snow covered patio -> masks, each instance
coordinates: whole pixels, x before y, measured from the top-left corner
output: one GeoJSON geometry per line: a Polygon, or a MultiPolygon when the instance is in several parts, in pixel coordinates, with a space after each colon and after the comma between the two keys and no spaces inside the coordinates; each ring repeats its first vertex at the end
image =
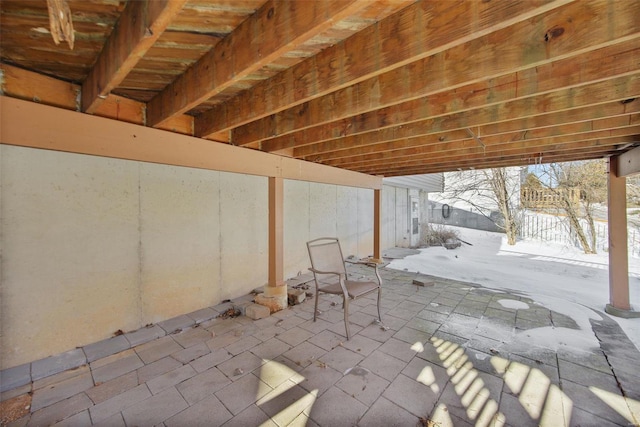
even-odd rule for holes
{"type": "MultiPolygon", "coordinates": [[[[374,322],[376,311],[374,296],[351,303],[351,340],[346,342],[340,299],[322,295],[319,320],[313,323],[313,299],[255,322],[245,317],[217,318],[230,304],[213,307],[112,339],[120,345],[87,346],[80,351],[89,363],[3,392],[3,409],[13,404],[30,405],[30,413],[8,425],[57,425],[166,426],[220,425],[231,426],[275,425],[342,426],[488,425],[613,426],[637,425],[640,420],[640,353],[615,320],[602,312],[585,308],[583,314],[572,301],[561,307],[548,307],[518,292],[498,291],[462,281],[430,277],[401,269],[383,268],[383,326],[374,322]],[[414,285],[414,279],[425,282],[427,286],[414,285]]],[[[357,277],[369,272],[357,267],[350,272],[357,277]]],[[[562,286],[565,278],[558,275],[556,286],[562,286]]],[[[394,260],[391,266],[413,260],[394,260]]],[[[31,376],[37,371],[35,361],[31,367],[31,376]]],[[[505,289],[510,278],[505,274],[505,289]]]]}

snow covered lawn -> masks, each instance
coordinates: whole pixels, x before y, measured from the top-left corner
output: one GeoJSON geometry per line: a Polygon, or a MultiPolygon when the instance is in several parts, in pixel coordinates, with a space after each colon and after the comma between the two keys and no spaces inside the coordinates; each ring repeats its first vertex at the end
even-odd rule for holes
{"type": "MultiPolygon", "coordinates": [[[[548,344],[551,337],[565,342],[570,338],[578,345],[581,339],[588,341],[594,340],[589,319],[599,320],[609,298],[608,269],[608,253],[585,255],[577,249],[557,244],[551,244],[532,241],[522,241],[513,246],[507,245],[503,234],[456,227],[448,227],[458,231],[461,239],[473,245],[464,245],[451,251],[439,246],[421,249],[419,254],[392,261],[389,267],[474,283],[496,290],[514,291],[550,309],[571,317],[585,333],[583,337],[573,336],[569,337],[560,330],[541,330],[539,336],[531,338],[543,340],[548,344]]],[[[630,301],[633,309],[640,310],[640,259],[629,258],[630,301]]],[[[640,350],[640,319],[623,319],[612,317],[623,329],[636,347],[640,350]]]]}

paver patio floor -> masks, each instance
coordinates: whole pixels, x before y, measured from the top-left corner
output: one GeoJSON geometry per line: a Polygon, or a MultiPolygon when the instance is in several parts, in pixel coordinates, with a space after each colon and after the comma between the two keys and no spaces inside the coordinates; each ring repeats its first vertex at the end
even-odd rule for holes
{"type": "MultiPolygon", "coordinates": [[[[30,396],[30,413],[8,425],[111,426],[252,426],[256,425],[337,426],[464,426],[471,425],[628,426],[640,423],[640,354],[613,320],[601,312],[590,324],[600,346],[586,350],[562,344],[545,346],[538,340],[527,341],[527,334],[558,328],[577,329],[578,325],[570,318],[515,294],[499,293],[471,284],[436,278],[432,287],[412,284],[417,274],[382,268],[384,283],[382,304],[383,324],[376,323],[375,295],[350,303],[352,340],[346,341],[340,298],[321,295],[319,321],[313,322],[313,299],[255,322],[247,317],[215,318],[201,322],[185,316],[172,320],[175,331],[97,359],[88,354],[101,354],[96,347],[84,347],[89,363],[2,393],[3,405],[30,396]],[[505,306],[504,300],[518,301],[505,306]]],[[[358,265],[349,271],[357,277],[371,273],[358,265]]],[[[142,333],[128,335],[130,342],[142,333]]]]}

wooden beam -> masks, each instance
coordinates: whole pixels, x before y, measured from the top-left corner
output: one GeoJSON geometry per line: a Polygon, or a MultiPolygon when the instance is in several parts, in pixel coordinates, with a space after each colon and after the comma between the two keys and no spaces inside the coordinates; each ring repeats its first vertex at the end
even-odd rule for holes
{"type": "Polygon", "coordinates": [[[155,163],[289,179],[302,180],[372,189],[382,188],[381,178],[326,166],[278,156],[151,128],[79,113],[7,97],[0,96],[0,142],[4,144],[155,163]]]}
{"type": "MultiPolygon", "coordinates": [[[[640,146],[626,152],[615,158],[615,162],[618,162],[615,166],[616,176],[621,177],[626,177],[634,175],[640,173],[640,146]]],[[[612,158],[612,163],[614,160],[612,158]]]]}
{"type": "MultiPolygon", "coordinates": [[[[368,4],[367,0],[330,0],[307,2],[295,2],[284,0],[268,0],[264,5],[229,34],[195,64],[151,100],[148,105],[148,125],[156,127],[172,116],[184,113],[222,91],[237,81],[268,64],[290,51],[354,13],[368,4]]],[[[220,129],[207,134],[218,133],[220,129]]]]}
{"type": "MultiPolygon", "coordinates": [[[[608,104],[540,115],[474,127],[484,138],[499,138],[504,142],[573,134],[597,130],[603,130],[640,124],[640,102],[636,104],[631,103],[627,105],[617,101],[608,104]],[[594,117],[599,119],[589,120],[594,117]]],[[[303,159],[317,162],[328,163],[333,160],[401,150],[406,150],[441,143],[446,145],[447,149],[459,149],[468,147],[466,143],[458,144],[467,139],[466,132],[461,129],[457,129],[449,131],[432,133],[425,135],[418,134],[414,137],[338,150],[316,155],[310,155],[303,159]]],[[[299,158],[295,149],[293,156],[299,158]]],[[[363,138],[364,134],[358,137],[363,138]]]]}
{"type": "Polygon", "coordinates": [[[627,41],[640,36],[640,27],[636,23],[637,8],[633,2],[579,2],[566,5],[553,11],[514,25],[429,57],[305,103],[239,127],[232,131],[233,144],[244,145],[371,111],[476,82],[494,78],[520,70],[531,68],[600,48],[627,41]],[[608,21],[602,22],[603,16],[608,21]]]}
{"type": "Polygon", "coordinates": [[[93,114],[102,101],[112,90],[118,86],[163,33],[174,18],[182,9],[187,0],[139,0],[128,2],[119,18],[118,22],[104,46],[96,62],[82,86],[82,111],[93,114]]]}
{"type": "Polygon", "coordinates": [[[410,153],[396,152],[382,153],[374,158],[369,158],[365,160],[345,158],[341,163],[327,163],[328,165],[353,170],[372,170],[376,168],[385,168],[390,165],[397,166],[430,162],[438,162],[443,161],[450,162],[474,158],[483,158],[521,152],[525,153],[576,148],[588,148],[603,145],[613,145],[633,142],[637,140],[640,133],[640,126],[633,126],[624,130],[620,129],[605,131],[598,131],[581,134],[569,135],[547,138],[539,138],[523,141],[509,141],[493,144],[484,148],[476,146],[473,140],[460,141],[467,147],[463,148],[446,148],[426,146],[420,151],[410,153]]]}
{"type": "MultiPolygon", "coordinates": [[[[0,71],[4,77],[0,81],[2,92],[7,96],[41,103],[47,105],[73,110],[80,110],[79,98],[81,86],[59,80],[5,64],[0,64],[0,71]]],[[[145,104],[131,99],[109,94],[100,105],[96,107],[94,115],[135,124],[144,124],[145,104]]],[[[193,116],[182,115],[174,118],[165,124],[162,129],[193,136],[193,116]]]]}
{"type": "MultiPolygon", "coordinates": [[[[603,83],[603,80],[621,77],[638,72],[638,59],[640,52],[637,41],[631,41],[585,53],[578,58],[565,59],[531,69],[514,72],[495,79],[468,84],[451,91],[445,91],[346,119],[309,128],[302,131],[268,139],[260,143],[262,149],[269,152],[292,147],[298,148],[326,141],[338,146],[343,138],[348,138],[344,145],[352,146],[358,142],[353,138],[358,134],[375,131],[375,134],[366,137],[367,141],[372,136],[379,141],[389,139],[389,135],[399,138],[418,134],[412,129],[407,129],[407,125],[479,108],[485,108],[504,103],[548,94],[558,90],[568,91],[589,84],[603,83]],[[584,71],[575,73],[575,66],[584,71]]],[[[520,113],[528,116],[526,106],[520,113]]]]}
{"type": "Polygon", "coordinates": [[[0,93],[12,97],[46,104],[67,109],[77,110],[80,91],[80,87],[78,85],[39,74],[6,64],[0,63],[0,93]]]}
{"type": "MultiPolygon", "coordinates": [[[[488,161],[472,160],[464,162],[458,162],[447,164],[427,164],[412,168],[408,168],[390,169],[384,173],[385,177],[447,172],[459,170],[468,170],[500,167],[519,166],[540,164],[540,158],[533,156],[517,157],[507,157],[488,161]]],[[[587,160],[610,157],[618,152],[614,150],[600,150],[590,151],[580,150],[577,152],[572,152],[560,154],[551,154],[547,155],[542,158],[542,163],[563,162],[582,160],[587,160]]]]}
{"type": "Polygon", "coordinates": [[[555,150],[525,151],[518,151],[498,153],[496,155],[481,157],[469,157],[457,158],[432,162],[427,160],[410,164],[389,164],[384,167],[376,167],[370,169],[372,174],[385,174],[390,170],[397,170],[410,169],[424,165],[432,165],[440,167],[463,168],[481,169],[482,165],[499,161],[504,163],[510,160],[523,159],[529,159],[532,164],[537,163],[547,163],[549,158],[561,156],[566,157],[574,156],[573,160],[580,160],[582,154],[605,153],[613,153],[621,149],[625,144],[627,140],[621,139],[616,142],[612,141],[608,144],[602,142],[598,144],[575,147],[568,149],[559,148],[555,150]]]}
{"type": "Polygon", "coordinates": [[[340,166],[352,170],[374,174],[381,174],[390,168],[412,167],[427,163],[436,164],[443,164],[459,162],[475,159],[480,162],[514,155],[544,157],[545,153],[550,152],[573,151],[582,149],[591,150],[604,148],[608,151],[612,147],[617,149],[638,139],[636,135],[627,135],[625,136],[603,137],[595,139],[576,139],[569,142],[556,142],[552,139],[509,144],[494,147],[490,150],[483,150],[475,147],[436,155],[426,154],[410,156],[402,158],[387,158],[382,160],[365,163],[344,164],[340,166]]]}
{"type": "Polygon", "coordinates": [[[471,2],[424,1],[412,4],[385,19],[326,49],[315,56],[240,94],[228,102],[215,106],[208,112],[202,114],[197,121],[197,135],[204,136],[217,132],[224,131],[307,101],[398,67],[476,38],[563,5],[567,1],[530,1],[488,2],[471,2]]]}
{"type": "Polygon", "coordinates": [[[556,144],[569,143],[581,140],[590,140],[620,136],[634,135],[639,133],[640,123],[629,123],[631,116],[620,116],[621,125],[610,128],[601,129],[593,128],[594,122],[573,123],[545,128],[500,134],[484,135],[485,147],[481,147],[467,138],[453,140],[435,136],[414,138],[413,145],[408,148],[399,148],[358,155],[344,156],[322,162],[324,164],[340,167],[344,165],[366,164],[390,158],[396,159],[424,155],[428,155],[436,157],[447,155],[451,153],[458,154],[463,153],[467,150],[474,150],[485,153],[497,150],[507,146],[513,147],[531,143],[540,144],[556,144]],[[422,139],[422,144],[417,143],[422,139]]]}

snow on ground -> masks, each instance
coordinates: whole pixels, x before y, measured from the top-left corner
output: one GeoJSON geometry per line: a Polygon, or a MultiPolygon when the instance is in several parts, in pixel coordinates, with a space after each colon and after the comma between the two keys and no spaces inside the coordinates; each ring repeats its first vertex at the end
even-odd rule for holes
{"type": "MultiPolygon", "coordinates": [[[[571,317],[585,333],[577,337],[574,331],[563,328],[535,331],[536,336],[527,336],[527,339],[538,339],[548,344],[551,337],[559,341],[573,340],[577,346],[597,345],[588,319],[600,320],[605,304],[609,302],[608,267],[608,253],[585,255],[578,249],[557,244],[532,241],[520,241],[514,246],[507,245],[505,234],[455,227],[448,227],[458,231],[461,239],[473,245],[464,245],[454,250],[448,250],[443,247],[432,247],[420,250],[419,254],[392,261],[389,267],[479,284],[485,287],[497,290],[514,291],[554,311],[571,317]]],[[[633,308],[640,309],[640,259],[629,257],[630,302],[633,308]]],[[[632,342],[640,349],[640,319],[623,319],[612,317],[623,329],[632,342]]],[[[502,302],[508,305],[514,302],[502,302]]],[[[521,309],[525,307],[510,307],[521,309]]]]}

